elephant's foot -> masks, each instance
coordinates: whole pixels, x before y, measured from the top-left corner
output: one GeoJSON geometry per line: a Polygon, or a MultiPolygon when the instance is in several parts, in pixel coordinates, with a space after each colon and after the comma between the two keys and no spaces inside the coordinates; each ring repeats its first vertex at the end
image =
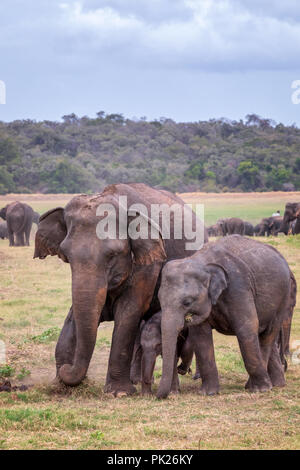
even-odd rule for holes
{"type": "Polygon", "coordinates": [[[193,380],[197,380],[201,378],[201,376],[199,372],[196,372],[194,376],[193,375],[193,380]]]}
{"type": "Polygon", "coordinates": [[[274,387],[285,387],[286,383],[285,378],[283,372],[280,372],[276,373],[269,373],[273,388],[274,387]]]}
{"type": "Polygon", "coordinates": [[[199,392],[201,395],[210,396],[215,395],[219,393],[219,383],[217,382],[203,381],[199,392]]]}
{"type": "Polygon", "coordinates": [[[188,372],[189,374],[190,368],[188,370],[183,364],[182,362],[177,368],[177,372],[181,375],[186,375],[188,372]]]}
{"type": "Polygon", "coordinates": [[[152,394],[152,389],[151,384],[142,383],[142,395],[147,396],[151,396],[152,394]]]}
{"type": "Polygon", "coordinates": [[[131,377],[131,379],[130,379],[132,383],[132,384],[137,385],[140,383],[141,383],[141,378],[137,376],[133,376],[135,377],[131,377]]]}
{"type": "Polygon", "coordinates": [[[112,395],[117,398],[120,398],[124,396],[128,396],[132,395],[136,393],[136,389],[130,381],[126,382],[122,382],[110,381],[108,382],[107,382],[104,388],[104,392],[112,395]]]}
{"type": "Polygon", "coordinates": [[[272,384],[269,378],[254,379],[253,377],[249,377],[249,378],[245,386],[245,389],[249,391],[251,393],[259,393],[257,392],[263,393],[271,390],[272,388],[272,384]]]}

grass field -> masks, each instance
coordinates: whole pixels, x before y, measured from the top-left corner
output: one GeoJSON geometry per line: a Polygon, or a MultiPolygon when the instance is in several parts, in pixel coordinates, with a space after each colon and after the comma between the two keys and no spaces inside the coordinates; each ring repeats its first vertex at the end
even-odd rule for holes
{"type": "MultiPolygon", "coordinates": [[[[51,385],[55,372],[54,352],[56,340],[71,302],[70,267],[55,257],[49,257],[45,260],[32,260],[34,246],[21,248],[8,248],[8,240],[0,241],[0,339],[6,343],[7,361],[0,366],[0,375],[5,376],[15,385],[33,385],[25,392],[0,393],[0,448],[5,449],[272,449],[297,449],[300,445],[300,364],[290,362],[287,374],[287,386],[283,389],[275,389],[265,394],[250,394],[243,389],[247,377],[235,338],[214,334],[217,360],[221,383],[220,395],[213,397],[203,397],[197,394],[200,384],[192,380],[190,376],[181,378],[182,394],[161,402],[153,398],[144,398],[139,394],[129,398],[115,399],[103,393],[112,329],[112,323],[102,323],[99,329],[97,343],[86,381],[79,388],[59,390],[51,385]]],[[[278,209],[283,210],[287,200],[300,201],[300,193],[268,193],[264,194],[187,194],[182,196],[188,203],[204,202],[207,225],[223,216],[238,216],[254,222],[278,209]]],[[[272,244],[286,257],[300,285],[300,237],[280,237],[261,240],[272,244]]],[[[64,206],[71,195],[17,195],[0,197],[0,208],[11,200],[24,200],[40,212],[59,206],[64,206]]],[[[300,338],[300,293],[295,311],[292,332],[292,345],[300,338]]],[[[155,370],[155,390],[161,374],[161,359],[155,370]]]]}

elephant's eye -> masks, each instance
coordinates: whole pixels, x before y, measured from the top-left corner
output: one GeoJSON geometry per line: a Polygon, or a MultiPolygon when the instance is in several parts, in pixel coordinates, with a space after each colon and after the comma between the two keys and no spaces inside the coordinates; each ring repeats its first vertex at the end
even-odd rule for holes
{"type": "Polygon", "coordinates": [[[195,299],[191,297],[188,297],[182,300],[182,305],[185,307],[189,307],[193,303],[195,299]]]}

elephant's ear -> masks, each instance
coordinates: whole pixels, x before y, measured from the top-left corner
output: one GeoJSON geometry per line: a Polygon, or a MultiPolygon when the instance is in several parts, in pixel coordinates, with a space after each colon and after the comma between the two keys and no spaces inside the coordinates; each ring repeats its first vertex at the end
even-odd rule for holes
{"type": "Polygon", "coordinates": [[[217,264],[209,264],[206,268],[211,275],[209,287],[209,296],[213,305],[216,305],[217,301],[221,294],[228,286],[227,277],[226,273],[223,267],[217,264]]]}
{"type": "Polygon", "coordinates": [[[164,262],[167,258],[161,232],[160,227],[141,210],[139,210],[139,204],[136,204],[136,209],[134,204],[128,214],[128,234],[134,259],[134,263],[137,265],[150,265],[159,262],[164,262]],[[139,225],[139,221],[143,227],[142,231],[146,237],[136,237],[137,232],[135,228],[139,225]]]}
{"type": "Polygon", "coordinates": [[[41,216],[39,221],[38,228],[35,239],[35,247],[34,258],[38,258],[43,259],[48,255],[54,256],[58,254],[59,250],[59,246],[66,236],[67,232],[66,225],[64,219],[64,208],[58,207],[47,212],[41,216]]]}

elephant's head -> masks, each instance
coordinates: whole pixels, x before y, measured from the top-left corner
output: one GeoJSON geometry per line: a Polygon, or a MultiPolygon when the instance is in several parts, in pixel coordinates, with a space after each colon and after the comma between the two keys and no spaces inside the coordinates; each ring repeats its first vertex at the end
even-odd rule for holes
{"type": "Polygon", "coordinates": [[[110,196],[104,196],[100,195],[95,197],[80,195],[72,199],[65,208],[57,208],[41,215],[36,235],[34,257],[43,259],[48,255],[57,255],[64,261],[70,263],[72,275],[72,299],[77,341],[73,364],[64,364],[59,371],[59,376],[65,384],[74,386],[80,383],[86,374],[94,348],[100,316],[106,301],[107,293],[116,297],[124,284],[129,283],[136,269],[162,262],[166,258],[161,238],[154,240],[133,239],[128,236],[123,239],[117,235],[102,240],[96,232],[99,221],[104,219],[104,216],[99,217],[96,212],[100,204],[112,204],[118,214],[117,198],[110,196]]]}
{"type": "Polygon", "coordinates": [[[300,203],[287,203],[285,208],[284,219],[283,219],[285,223],[288,223],[294,220],[299,217],[300,217],[300,203]]]}
{"type": "Polygon", "coordinates": [[[266,218],[263,218],[259,224],[260,228],[258,235],[260,236],[264,236],[266,232],[268,236],[270,235],[272,220],[272,218],[270,217],[266,218]]]}
{"type": "Polygon", "coordinates": [[[0,217],[4,220],[6,220],[6,216],[7,208],[9,206],[7,206],[3,207],[0,211],[0,217]]]}
{"type": "Polygon", "coordinates": [[[161,286],[159,292],[159,297],[162,310],[162,321],[161,325],[162,333],[162,342],[163,372],[157,396],[164,399],[170,391],[176,351],[176,345],[179,332],[186,326],[198,325],[205,321],[210,315],[213,305],[216,305],[221,294],[227,287],[228,279],[225,271],[219,264],[205,264],[196,259],[190,258],[191,259],[178,260],[167,263],[163,270],[161,286]]]}

